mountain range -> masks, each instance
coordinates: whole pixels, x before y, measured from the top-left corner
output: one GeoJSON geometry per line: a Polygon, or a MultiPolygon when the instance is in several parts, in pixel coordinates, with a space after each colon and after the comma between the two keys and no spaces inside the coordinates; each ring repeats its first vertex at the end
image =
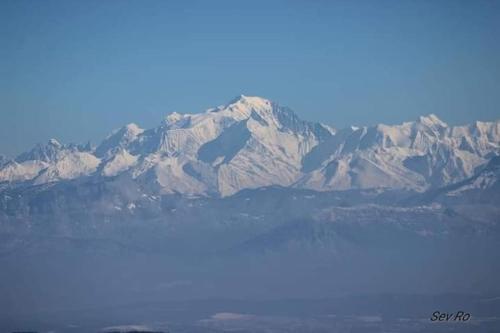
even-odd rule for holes
{"type": "Polygon", "coordinates": [[[155,128],[143,129],[135,124],[129,124],[114,131],[95,147],[90,145],[62,144],[52,138],[47,144],[41,144],[11,160],[4,157],[0,158],[0,189],[23,187],[50,186],[63,182],[105,182],[111,180],[130,181],[157,194],[181,194],[187,196],[226,197],[243,190],[274,186],[321,191],[377,189],[398,189],[419,192],[431,191],[456,184],[463,184],[464,188],[452,190],[455,195],[467,190],[488,187],[498,183],[498,172],[490,172],[486,178],[479,175],[500,153],[500,121],[486,122],[477,121],[469,125],[449,126],[434,115],[423,116],[416,120],[398,125],[382,125],[338,129],[324,124],[301,120],[292,110],[264,98],[241,95],[227,104],[196,114],[171,113],[155,128]]]}
{"type": "MultiPolygon", "coordinates": [[[[156,128],[142,129],[133,123],[114,131],[97,146],[60,143],[53,139],[11,159],[0,159],[0,331],[15,331],[34,317],[36,325],[30,326],[45,331],[69,331],[68,323],[77,323],[74,332],[95,332],[95,327],[162,321],[167,308],[174,312],[173,321],[178,320],[185,300],[235,299],[260,300],[321,299],[343,295],[433,295],[466,293],[498,301],[500,273],[498,250],[500,243],[500,122],[477,122],[462,126],[449,126],[432,114],[396,126],[382,125],[338,129],[327,125],[301,120],[291,110],[263,98],[241,96],[225,105],[197,114],[170,114],[156,128]],[[170,300],[180,300],[180,306],[161,305],[170,300]],[[144,309],[147,304],[158,306],[157,313],[144,309]]],[[[457,302],[423,307],[425,317],[437,310],[471,309],[457,302]]],[[[168,332],[204,332],[208,330],[174,330],[169,326],[168,332]]],[[[496,313],[488,302],[482,315],[496,313]]],[[[205,311],[213,311],[213,303],[204,303],[205,311]]],[[[259,306],[241,313],[259,313],[259,306]]],[[[220,312],[235,311],[225,307],[220,312]]],[[[399,326],[392,331],[404,331],[399,326]]]]}

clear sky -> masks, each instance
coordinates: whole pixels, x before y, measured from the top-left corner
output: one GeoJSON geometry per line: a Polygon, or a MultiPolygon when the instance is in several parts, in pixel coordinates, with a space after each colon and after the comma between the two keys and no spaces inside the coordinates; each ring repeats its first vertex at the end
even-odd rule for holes
{"type": "Polygon", "coordinates": [[[304,119],[324,122],[339,127],[383,122],[391,124],[414,119],[423,114],[434,113],[450,124],[500,119],[500,1],[469,0],[319,1],[207,1],[44,1],[0,0],[0,153],[12,156],[52,137],[65,143],[91,141],[95,144],[113,129],[133,121],[144,127],[156,126],[165,115],[173,111],[193,113],[225,103],[240,94],[264,96],[292,108],[304,119]]]}

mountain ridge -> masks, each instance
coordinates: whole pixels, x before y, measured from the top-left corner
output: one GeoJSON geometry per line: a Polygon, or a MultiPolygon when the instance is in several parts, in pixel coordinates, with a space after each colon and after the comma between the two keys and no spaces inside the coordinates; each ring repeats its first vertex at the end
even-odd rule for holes
{"type": "Polygon", "coordinates": [[[227,104],[195,114],[170,113],[159,126],[145,130],[132,123],[114,131],[95,148],[88,145],[62,144],[53,138],[45,145],[39,145],[11,160],[3,158],[0,167],[0,181],[12,186],[48,184],[88,177],[97,180],[112,177],[125,178],[154,189],[160,194],[177,193],[188,195],[227,196],[242,190],[276,185],[322,191],[377,188],[410,189],[421,192],[459,182],[471,177],[491,159],[500,154],[500,122],[477,122],[461,126],[449,126],[433,114],[419,117],[416,121],[393,125],[378,125],[338,129],[319,123],[302,120],[290,109],[264,98],[241,95],[227,104]]]}

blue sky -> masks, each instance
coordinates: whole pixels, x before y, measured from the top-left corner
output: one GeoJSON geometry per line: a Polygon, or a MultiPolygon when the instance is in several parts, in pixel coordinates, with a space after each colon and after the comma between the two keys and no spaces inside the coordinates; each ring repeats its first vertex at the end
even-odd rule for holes
{"type": "Polygon", "coordinates": [[[239,94],[263,96],[291,107],[304,119],[320,121],[339,127],[355,124],[392,123],[415,119],[422,114],[434,113],[451,124],[500,118],[500,1],[470,0],[394,1],[45,1],[0,1],[0,152],[11,156],[53,136],[63,142],[97,142],[113,129],[133,121],[144,127],[156,126],[165,115],[173,111],[194,113],[227,102],[239,94]]]}

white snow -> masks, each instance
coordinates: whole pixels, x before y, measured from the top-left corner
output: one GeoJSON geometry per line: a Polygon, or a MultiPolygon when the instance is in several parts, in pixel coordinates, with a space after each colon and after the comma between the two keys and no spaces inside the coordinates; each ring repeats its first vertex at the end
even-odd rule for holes
{"type": "MultiPolygon", "coordinates": [[[[0,167],[0,181],[18,182],[32,180],[37,184],[73,179],[94,174],[106,177],[124,175],[147,186],[153,186],[160,193],[182,193],[188,195],[230,195],[243,189],[275,185],[312,189],[320,191],[359,188],[408,188],[420,191],[457,182],[472,176],[477,168],[487,163],[491,156],[500,155],[500,122],[478,122],[463,126],[449,126],[433,114],[398,125],[379,125],[368,127],[352,127],[336,131],[325,125],[304,122],[288,110],[264,98],[241,95],[229,103],[197,114],[170,113],[156,129],[144,130],[132,123],[112,132],[94,151],[83,151],[65,146],[53,139],[45,146],[39,146],[16,161],[9,162],[0,167]]],[[[470,186],[487,186],[488,179],[479,180],[470,186]]]]}
{"type": "Polygon", "coordinates": [[[32,160],[19,163],[12,161],[3,166],[0,170],[0,182],[5,181],[13,182],[18,181],[23,181],[30,180],[37,176],[41,170],[47,168],[48,163],[42,161],[36,160],[32,160]]]}
{"type": "Polygon", "coordinates": [[[68,180],[77,178],[83,176],[89,175],[95,171],[100,163],[100,159],[89,153],[85,152],[67,152],[37,176],[33,183],[37,184],[41,184],[63,180],[68,180]]]}
{"type": "Polygon", "coordinates": [[[102,174],[105,176],[115,176],[120,173],[127,170],[136,164],[139,156],[134,156],[128,153],[125,149],[121,149],[118,153],[111,158],[111,160],[106,163],[103,169],[102,174]]]}

